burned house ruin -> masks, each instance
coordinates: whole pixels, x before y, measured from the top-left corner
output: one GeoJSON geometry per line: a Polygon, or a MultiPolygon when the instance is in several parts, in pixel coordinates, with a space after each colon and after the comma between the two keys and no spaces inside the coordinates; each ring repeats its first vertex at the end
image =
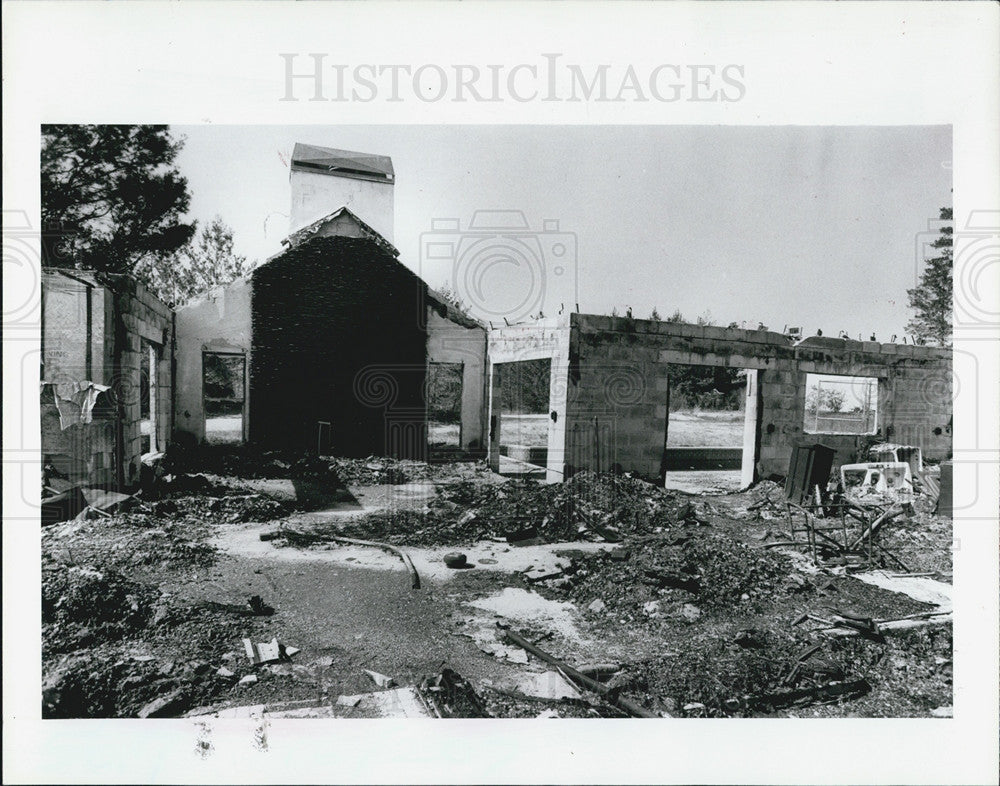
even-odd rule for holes
{"type": "Polygon", "coordinates": [[[740,469],[742,485],[787,472],[794,446],[816,440],[836,450],[841,463],[864,459],[870,443],[888,441],[918,446],[933,461],[951,456],[951,352],[945,349],[814,336],[799,340],[779,333],[575,313],[510,325],[486,325],[454,308],[402,263],[392,242],[394,172],[390,158],[296,144],[290,167],[290,227],[283,249],[246,276],[173,310],[124,277],[111,284],[87,272],[50,270],[43,277],[42,451],[45,461],[76,482],[124,489],[139,482],[141,456],[163,450],[172,439],[196,443],[219,441],[347,456],[378,455],[430,459],[427,392],[432,371],[453,370],[455,454],[488,455],[492,469],[500,471],[501,454],[518,457],[556,483],[581,470],[621,471],[660,481],[671,467],[726,466],[740,469]],[[743,445],[726,448],[670,447],[669,396],[671,363],[744,370],[743,445]],[[807,379],[816,374],[868,379],[873,401],[863,429],[817,428],[807,422],[807,379]],[[528,361],[548,361],[548,392],[540,391],[532,444],[503,445],[504,403],[503,370],[528,361]]]}

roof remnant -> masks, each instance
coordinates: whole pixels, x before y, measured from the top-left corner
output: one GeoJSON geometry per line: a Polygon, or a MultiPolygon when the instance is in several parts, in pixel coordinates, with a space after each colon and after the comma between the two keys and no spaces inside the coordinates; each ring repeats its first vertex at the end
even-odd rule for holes
{"type": "Polygon", "coordinates": [[[379,247],[388,252],[394,257],[398,258],[399,252],[386,238],[361,219],[346,206],[341,206],[332,212],[320,218],[306,226],[292,233],[281,242],[287,248],[293,247],[310,238],[317,235],[325,225],[342,216],[346,216],[357,225],[363,237],[376,243],[379,247]]]}
{"type": "Polygon", "coordinates": [[[386,156],[334,149],[301,143],[295,143],[291,164],[291,171],[305,171],[329,174],[344,177],[394,183],[394,172],[391,158],[386,156]]]}

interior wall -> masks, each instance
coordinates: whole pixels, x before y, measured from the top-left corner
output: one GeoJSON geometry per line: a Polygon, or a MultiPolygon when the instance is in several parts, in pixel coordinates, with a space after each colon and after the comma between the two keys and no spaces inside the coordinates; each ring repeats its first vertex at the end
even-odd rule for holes
{"type": "Polygon", "coordinates": [[[461,403],[461,447],[468,451],[484,451],[486,444],[486,408],[485,404],[486,346],[486,329],[482,327],[468,327],[457,324],[439,313],[437,309],[428,306],[426,316],[427,335],[426,362],[463,363],[463,385],[461,403]]]}
{"type": "Polygon", "coordinates": [[[43,463],[49,463],[72,482],[110,487],[116,483],[115,462],[117,439],[117,410],[110,395],[104,393],[98,398],[89,423],[64,424],[60,418],[55,396],[71,396],[80,383],[87,380],[104,385],[113,385],[114,305],[111,293],[86,271],[73,271],[70,276],[53,270],[43,270],[41,275],[42,297],[42,381],[52,383],[41,387],[40,416],[40,444],[43,463]]]}
{"type": "MultiPolygon", "coordinates": [[[[239,279],[226,286],[217,288],[176,311],[176,345],[175,350],[177,383],[175,389],[175,430],[191,435],[198,444],[205,440],[205,419],[203,393],[203,352],[235,353],[245,355],[248,377],[250,372],[251,338],[251,300],[252,288],[248,279],[239,279]]],[[[250,386],[249,380],[245,391],[244,418],[244,439],[247,431],[250,386]]]]}
{"type": "Polygon", "coordinates": [[[115,349],[116,359],[116,378],[120,381],[114,385],[124,416],[121,424],[123,457],[120,473],[125,486],[131,486],[139,482],[142,450],[140,386],[148,383],[149,354],[142,345],[144,339],[154,346],[156,351],[155,397],[156,444],[161,451],[167,446],[171,437],[173,379],[170,349],[173,341],[173,313],[168,305],[157,298],[138,282],[123,280],[116,288],[114,299],[117,319],[115,349]]]}
{"type": "Polygon", "coordinates": [[[172,310],[139,283],[122,277],[111,284],[100,283],[89,271],[46,271],[43,275],[43,374],[54,386],[47,389],[50,397],[55,390],[69,396],[72,388],[85,380],[108,386],[111,390],[99,396],[92,423],[61,427],[54,402],[43,401],[42,451],[70,469],[73,480],[99,485],[131,486],[138,482],[143,451],[141,431],[141,388],[149,382],[150,353],[142,347],[144,340],[156,347],[155,390],[151,391],[157,429],[155,444],[162,449],[169,443],[173,384],[169,349],[173,338],[172,310]]]}

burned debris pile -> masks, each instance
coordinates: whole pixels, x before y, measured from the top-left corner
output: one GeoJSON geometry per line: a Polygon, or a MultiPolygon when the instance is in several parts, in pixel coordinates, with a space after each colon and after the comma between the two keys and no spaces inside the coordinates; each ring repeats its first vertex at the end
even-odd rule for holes
{"type": "MultiPolygon", "coordinates": [[[[467,480],[438,484],[435,497],[422,509],[389,509],[356,517],[338,527],[337,534],[408,546],[465,545],[484,539],[499,539],[514,543],[550,543],[586,540],[617,543],[625,537],[653,533],[660,524],[673,520],[679,508],[673,494],[632,477],[583,472],[565,483],[548,485],[527,480],[483,484],[467,480]]],[[[303,532],[284,532],[283,537],[292,545],[308,545],[322,542],[326,536],[321,528],[303,532]]]]}
{"type": "Polygon", "coordinates": [[[616,619],[639,623],[651,619],[696,619],[704,610],[729,609],[746,613],[779,594],[805,591],[792,577],[795,573],[787,557],[753,548],[725,535],[673,530],[651,537],[629,540],[618,550],[574,557],[572,571],[558,589],[586,608],[596,604],[616,619]]]}
{"type": "MultiPolygon", "coordinates": [[[[253,704],[332,717],[374,717],[393,711],[409,717],[717,717],[787,715],[923,716],[950,712],[951,660],[950,604],[888,590],[894,579],[929,582],[950,576],[951,527],[924,488],[907,495],[830,487],[791,502],[786,488],[768,479],[741,493],[702,496],[667,490],[625,474],[581,472],[561,484],[499,478],[477,463],[433,465],[381,458],[353,459],[244,452],[171,455],[152,470],[142,490],[131,496],[102,497],[87,489],[79,516],[43,528],[44,717],[173,717],[253,704]],[[568,626],[531,618],[509,627],[488,616],[452,631],[461,643],[446,650],[457,659],[409,670],[371,659],[384,645],[367,643],[365,634],[316,649],[329,635],[301,624],[328,604],[299,604],[280,583],[258,574],[275,549],[310,549],[282,557],[323,566],[320,596],[337,591],[338,572],[362,569],[339,549],[376,547],[396,555],[410,572],[412,588],[391,580],[385,585],[419,601],[493,609],[481,595],[500,586],[503,599],[559,608],[575,622],[568,626]],[[226,550],[227,537],[253,542],[251,562],[226,550]],[[343,493],[353,501],[331,515],[309,512],[343,493]],[[516,686],[484,675],[500,667],[522,674],[516,686]],[[282,637],[297,619],[292,648],[282,637]],[[231,573],[225,591],[214,576],[231,573]]],[[[393,616],[391,608],[350,605],[351,613],[393,616]]],[[[398,623],[411,637],[414,623],[399,619],[398,623]]]]}

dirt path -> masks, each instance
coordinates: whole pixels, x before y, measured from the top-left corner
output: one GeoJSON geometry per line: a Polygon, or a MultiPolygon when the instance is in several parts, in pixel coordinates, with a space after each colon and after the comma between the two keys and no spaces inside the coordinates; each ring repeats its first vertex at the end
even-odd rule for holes
{"type": "MultiPolygon", "coordinates": [[[[435,585],[416,592],[410,589],[405,572],[371,568],[360,568],[323,560],[291,560],[280,557],[249,557],[228,555],[220,559],[203,579],[168,588],[184,600],[236,603],[258,593],[277,610],[268,626],[269,634],[302,651],[294,657],[294,664],[304,666],[333,659],[317,687],[331,695],[364,692],[375,687],[361,669],[370,669],[393,677],[400,684],[410,684],[438,671],[444,662],[469,677],[486,678],[502,676],[503,664],[488,661],[470,641],[448,634],[448,618],[460,605],[435,585]]],[[[302,690],[293,690],[282,698],[297,698],[302,690]]]]}

